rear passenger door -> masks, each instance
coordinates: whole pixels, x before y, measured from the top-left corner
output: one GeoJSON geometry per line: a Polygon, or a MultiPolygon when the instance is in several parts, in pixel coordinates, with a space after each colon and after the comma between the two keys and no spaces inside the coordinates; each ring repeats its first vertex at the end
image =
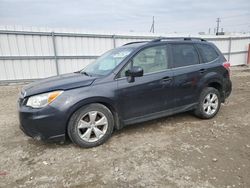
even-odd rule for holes
{"type": "Polygon", "coordinates": [[[176,105],[177,107],[184,106],[188,107],[198,101],[198,83],[203,73],[202,64],[200,64],[200,60],[199,55],[194,45],[190,43],[173,43],[172,45],[171,43],[172,55],[172,68],[174,76],[174,86],[176,105]]]}

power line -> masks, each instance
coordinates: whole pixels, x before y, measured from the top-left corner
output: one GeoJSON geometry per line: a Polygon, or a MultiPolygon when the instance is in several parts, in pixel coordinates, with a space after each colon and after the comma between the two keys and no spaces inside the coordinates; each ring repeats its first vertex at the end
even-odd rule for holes
{"type": "Polygon", "coordinates": [[[221,19],[228,19],[238,17],[249,15],[250,13],[244,13],[246,14],[241,14],[229,16],[221,17],[221,19]]]}
{"type": "Polygon", "coordinates": [[[248,25],[250,24],[250,22],[246,23],[242,23],[238,24],[232,24],[226,25],[228,24],[222,26],[225,26],[223,27],[235,26],[248,25]]]}

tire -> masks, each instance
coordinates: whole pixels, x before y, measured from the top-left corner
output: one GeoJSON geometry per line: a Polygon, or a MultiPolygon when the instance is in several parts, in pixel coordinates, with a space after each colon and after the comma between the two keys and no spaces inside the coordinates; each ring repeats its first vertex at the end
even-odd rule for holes
{"type": "Polygon", "coordinates": [[[194,112],[194,114],[198,117],[202,119],[209,119],[214,117],[218,112],[220,108],[221,104],[221,98],[220,94],[218,90],[212,87],[207,87],[203,89],[199,98],[198,105],[194,112]],[[209,111],[209,107],[210,109],[210,114],[209,111]],[[212,101],[213,99],[214,101],[214,102],[212,101]],[[212,97],[214,96],[215,98],[212,97]],[[217,100],[216,98],[217,96],[217,100]]]}
{"type": "Polygon", "coordinates": [[[92,103],[94,104],[87,105],[81,108],[74,113],[71,117],[68,124],[68,134],[72,142],[81,147],[86,148],[94,147],[98,146],[102,144],[108,140],[112,134],[114,126],[114,119],[112,114],[110,110],[105,106],[101,104],[96,103],[92,103]]]}

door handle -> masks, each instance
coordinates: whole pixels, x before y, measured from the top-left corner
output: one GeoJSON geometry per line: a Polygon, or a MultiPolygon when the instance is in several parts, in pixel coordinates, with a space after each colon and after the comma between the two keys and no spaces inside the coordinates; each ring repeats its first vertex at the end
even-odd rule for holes
{"type": "Polygon", "coordinates": [[[167,76],[167,77],[162,78],[162,83],[166,83],[172,81],[172,77],[167,76]]]}
{"type": "Polygon", "coordinates": [[[201,69],[198,71],[202,74],[206,72],[206,69],[201,69]]]}

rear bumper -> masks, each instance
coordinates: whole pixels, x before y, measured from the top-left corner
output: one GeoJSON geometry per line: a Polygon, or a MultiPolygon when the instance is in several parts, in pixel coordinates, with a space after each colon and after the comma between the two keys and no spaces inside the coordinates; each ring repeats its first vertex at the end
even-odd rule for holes
{"type": "Polygon", "coordinates": [[[227,79],[229,80],[225,80],[224,83],[223,88],[224,100],[229,97],[232,91],[232,84],[231,80],[227,79]]]}

